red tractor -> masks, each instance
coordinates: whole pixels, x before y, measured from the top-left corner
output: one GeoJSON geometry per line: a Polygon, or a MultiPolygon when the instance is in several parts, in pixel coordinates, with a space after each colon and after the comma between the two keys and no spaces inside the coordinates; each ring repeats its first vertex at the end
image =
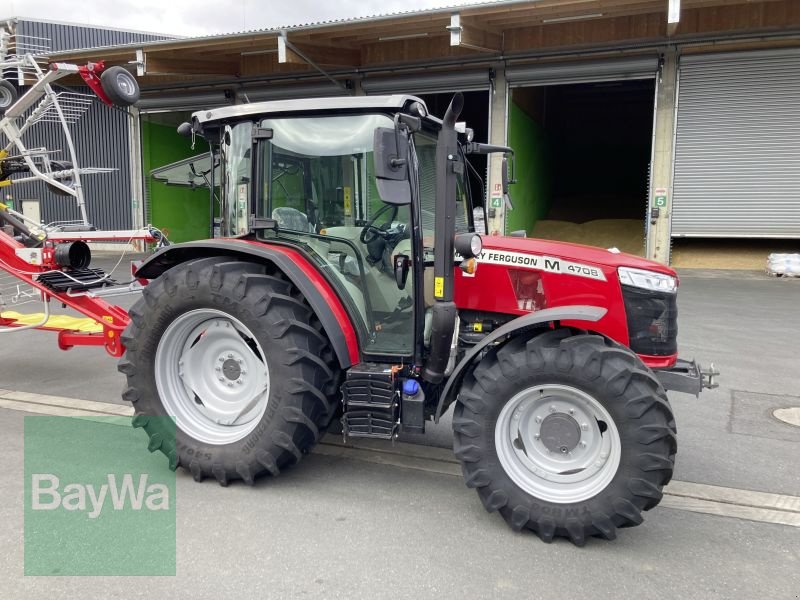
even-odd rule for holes
{"type": "Polygon", "coordinates": [[[178,130],[208,140],[213,164],[205,174],[218,204],[222,238],[172,245],[155,253],[138,270],[137,277],[148,282],[121,339],[127,350],[118,367],[128,378],[124,396],[135,408],[134,424],[147,430],[151,450],[162,450],[173,468],[186,467],[198,481],[211,476],[224,486],[238,478],[251,485],[261,474],[277,475],[306,455],[337,416],[347,437],[396,438],[400,432],[424,432],[426,423],[453,409],[454,448],[468,486],[475,488],[488,511],[498,511],[515,530],[530,528],[546,541],[562,535],[581,546],[590,535],[613,539],[618,528],[641,524],[643,511],[656,507],[673,472],[677,430],[665,389],[698,393],[713,382],[695,363],[677,359],[676,272],[663,265],[609,250],[516,237],[482,237],[476,232],[469,180],[469,154],[512,153],[510,148],[472,142],[471,130],[455,126],[464,98],[457,93],[442,120],[431,116],[421,100],[408,96],[313,99],[240,105],[199,112],[178,130]],[[177,429],[172,435],[155,416],[174,416],[177,429]]]}

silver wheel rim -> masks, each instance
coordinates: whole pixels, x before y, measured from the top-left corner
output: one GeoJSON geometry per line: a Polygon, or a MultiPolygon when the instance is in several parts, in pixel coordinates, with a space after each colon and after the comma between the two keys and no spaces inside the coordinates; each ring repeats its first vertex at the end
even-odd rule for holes
{"type": "Polygon", "coordinates": [[[0,108],[4,109],[10,107],[13,101],[13,97],[10,91],[4,87],[0,87],[0,108]]]}
{"type": "Polygon", "coordinates": [[[118,85],[121,92],[128,96],[132,96],[135,89],[132,77],[126,73],[118,73],[116,76],[116,80],[118,85]]]}
{"type": "Polygon", "coordinates": [[[247,436],[259,423],[267,407],[270,388],[270,378],[264,352],[250,330],[238,320],[223,312],[212,309],[198,309],[183,314],[173,321],[165,330],[158,344],[155,360],[155,382],[163,405],[168,414],[175,417],[177,427],[197,441],[219,445],[233,443],[247,436]]]}
{"type": "Polygon", "coordinates": [[[529,494],[541,500],[557,503],[571,503],[580,502],[597,495],[611,482],[619,466],[621,454],[621,441],[614,421],[604,406],[589,394],[570,386],[552,384],[532,387],[519,392],[507,402],[499,415],[495,429],[495,447],[502,467],[515,484],[529,494]]]}

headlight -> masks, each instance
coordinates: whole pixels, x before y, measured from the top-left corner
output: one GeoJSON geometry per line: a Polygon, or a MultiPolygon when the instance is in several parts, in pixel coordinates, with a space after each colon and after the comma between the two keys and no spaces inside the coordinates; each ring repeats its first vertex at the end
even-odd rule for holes
{"type": "Polygon", "coordinates": [[[474,257],[480,255],[482,248],[482,240],[479,234],[472,233],[460,234],[455,237],[455,249],[458,254],[465,258],[474,257]]]}
{"type": "Polygon", "coordinates": [[[482,250],[482,240],[480,236],[481,235],[477,235],[473,235],[470,241],[470,246],[473,256],[477,256],[481,254],[482,250]]]}
{"type": "Polygon", "coordinates": [[[678,282],[676,277],[651,271],[624,267],[618,267],[618,273],[621,284],[658,292],[673,293],[677,292],[678,282]]]}

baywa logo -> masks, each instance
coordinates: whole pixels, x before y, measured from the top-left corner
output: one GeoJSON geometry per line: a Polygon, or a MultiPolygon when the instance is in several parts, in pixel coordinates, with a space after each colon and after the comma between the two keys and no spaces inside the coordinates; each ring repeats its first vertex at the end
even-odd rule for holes
{"type": "Polygon", "coordinates": [[[79,511],[87,513],[88,518],[93,519],[99,517],[108,499],[113,510],[142,510],[143,506],[150,511],[169,510],[169,487],[162,483],[148,484],[148,474],[140,475],[137,486],[132,474],[125,474],[119,485],[115,474],[108,474],[106,483],[97,488],[90,483],[84,484],[76,483],[66,484],[60,492],[60,480],[55,474],[32,474],[32,510],[56,510],[60,508],[69,511],[79,511]]]}
{"type": "MultiPolygon", "coordinates": [[[[91,418],[34,416],[25,418],[25,575],[174,575],[176,564],[176,511],[175,477],[162,453],[150,454],[147,450],[147,436],[142,430],[131,428],[130,420],[114,417],[91,418]]],[[[174,421],[166,416],[162,431],[174,430],[174,421]]]]}

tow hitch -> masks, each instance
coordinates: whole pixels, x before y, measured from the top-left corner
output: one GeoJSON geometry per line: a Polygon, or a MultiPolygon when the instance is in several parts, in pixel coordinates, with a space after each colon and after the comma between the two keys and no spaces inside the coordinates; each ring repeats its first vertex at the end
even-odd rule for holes
{"type": "Polygon", "coordinates": [[[673,367],[655,370],[655,374],[665,389],[687,393],[698,396],[703,389],[713,389],[719,386],[715,378],[720,374],[713,364],[707,369],[703,369],[697,362],[678,359],[673,367]]]}

